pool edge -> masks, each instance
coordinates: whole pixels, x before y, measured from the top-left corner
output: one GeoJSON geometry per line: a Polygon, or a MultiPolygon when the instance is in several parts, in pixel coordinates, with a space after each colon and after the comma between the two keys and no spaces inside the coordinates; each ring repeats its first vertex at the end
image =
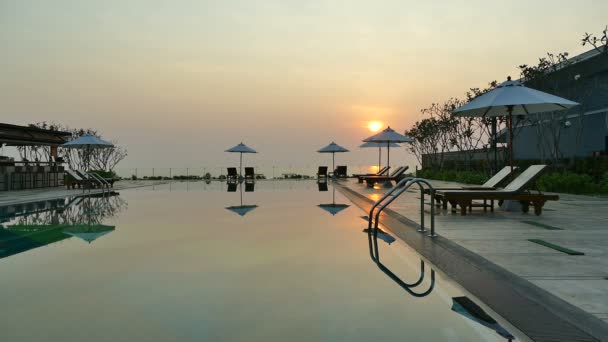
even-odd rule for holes
{"type": "MultiPolygon", "coordinates": [[[[432,239],[415,231],[419,227],[417,223],[394,211],[387,209],[381,217],[381,222],[420,254],[434,264],[450,277],[529,337],[536,341],[608,341],[608,325],[601,320],[505,269],[497,265],[477,254],[442,236],[432,239]]],[[[333,183],[339,191],[361,209],[368,211],[373,203],[371,199],[337,182],[333,183]]]]}

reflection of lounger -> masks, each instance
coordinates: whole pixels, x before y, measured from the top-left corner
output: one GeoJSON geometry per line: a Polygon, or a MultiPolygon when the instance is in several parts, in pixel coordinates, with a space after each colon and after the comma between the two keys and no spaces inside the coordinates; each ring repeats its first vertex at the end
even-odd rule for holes
{"type": "Polygon", "coordinates": [[[245,182],[245,192],[254,192],[255,187],[255,183],[253,182],[245,182]]]}
{"type": "Polygon", "coordinates": [[[322,192],[328,191],[328,183],[326,182],[320,182],[316,183],[318,184],[318,189],[321,193],[322,192]]]}
{"type": "Polygon", "coordinates": [[[521,202],[523,212],[528,212],[530,204],[534,207],[534,211],[536,215],[540,215],[545,202],[549,200],[559,200],[559,195],[549,195],[539,192],[533,192],[528,189],[542,174],[547,165],[532,165],[510,183],[504,189],[494,190],[452,190],[438,191],[435,193],[446,201],[451,203],[454,209],[458,204],[461,208],[461,214],[466,215],[467,209],[472,207],[472,200],[512,200],[521,202]]]}
{"type": "Polygon", "coordinates": [[[228,183],[227,192],[236,192],[237,188],[237,183],[231,182],[228,183]]]}

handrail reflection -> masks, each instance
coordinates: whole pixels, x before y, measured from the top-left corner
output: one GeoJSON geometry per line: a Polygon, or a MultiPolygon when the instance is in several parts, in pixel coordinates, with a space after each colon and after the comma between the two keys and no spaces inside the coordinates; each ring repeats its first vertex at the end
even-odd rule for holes
{"type": "Polygon", "coordinates": [[[425,297],[433,291],[435,284],[435,271],[431,268],[431,275],[430,286],[426,291],[418,292],[413,291],[412,289],[418,286],[423,282],[425,273],[425,263],[421,258],[421,270],[419,279],[413,283],[406,283],[383,264],[381,264],[377,238],[377,229],[368,229],[367,233],[368,237],[369,250],[371,259],[378,267],[382,271],[407,292],[414,297],[425,297]]]}

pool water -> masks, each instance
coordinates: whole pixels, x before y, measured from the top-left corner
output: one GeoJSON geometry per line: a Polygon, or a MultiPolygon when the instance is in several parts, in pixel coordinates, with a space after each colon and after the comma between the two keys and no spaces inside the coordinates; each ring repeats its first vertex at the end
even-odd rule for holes
{"type": "Polygon", "coordinates": [[[369,239],[362,211],[329,185],[326,189],[312,181],[261,181],[252,186],[229,187],[223,182],[178,183],[121,191],[119,196],[83,198],[0,210],[3,229],[0,238],[0,283],[2,306],[0,325],[3,341],[335,341],[506,341],[498,332],[516,335],[517,340],[527,340],[511,326],[436,269],[431,285],[432,265],[425,263],[424,278],[417,287],[404,287],[398,282],[415,283],[421,276],[421,257],[401,241],[394,239],[386,228],[376,241],[369,239]],[[462,310],[452,298],[467,296],[495,319],[496,325],[484,324],[462,310]],[[376,243],[382,264],[374,262],[376,243]]]}

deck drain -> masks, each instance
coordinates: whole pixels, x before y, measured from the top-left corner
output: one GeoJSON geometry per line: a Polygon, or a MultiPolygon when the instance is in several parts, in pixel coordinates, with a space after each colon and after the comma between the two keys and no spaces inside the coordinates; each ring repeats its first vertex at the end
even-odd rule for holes
{"type": "Polygon", "coordinates": [[[577,251],[548,242],[543,240],[537,239],[529,239],[528,241],[541,245],[569,255],[584,255],[584,253],[582,252],[577,251]]]}
{"type": "Polygon", "coordinates": [[[561,228],[553,226],[539,222],[526,220],[522,220],[521,222],[541,228],[549,230],[563,230],[563,228],[561,228]]]}

